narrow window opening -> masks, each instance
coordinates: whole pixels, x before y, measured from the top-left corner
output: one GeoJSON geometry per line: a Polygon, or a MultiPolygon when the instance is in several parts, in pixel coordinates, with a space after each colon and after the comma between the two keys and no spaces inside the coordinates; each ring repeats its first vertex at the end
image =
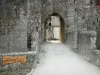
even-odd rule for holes
{"type": "Polygon", "coordinates": [[[27,47],[30,52],[31,50],[31,42],[32,40],[31,35],[28,35],[27,38],[27,47]]]}

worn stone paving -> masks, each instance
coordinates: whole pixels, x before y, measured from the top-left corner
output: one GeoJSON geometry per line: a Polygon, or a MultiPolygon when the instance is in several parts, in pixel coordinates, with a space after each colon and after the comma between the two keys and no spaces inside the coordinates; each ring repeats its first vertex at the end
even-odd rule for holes
{"type": "Polygon", "coordinates": [[[63,44],[59,44],[61,43],[57,44],[47,43],[44,45],[44,48],[46,52],[43,58],[42,58],[40,63],[35,70],[33,70],[29,73],[26,75],[100,75],[100,70],[94,65],[86,61],[80,56],[72,51],[71,50],[70,48],[63,44]]]}

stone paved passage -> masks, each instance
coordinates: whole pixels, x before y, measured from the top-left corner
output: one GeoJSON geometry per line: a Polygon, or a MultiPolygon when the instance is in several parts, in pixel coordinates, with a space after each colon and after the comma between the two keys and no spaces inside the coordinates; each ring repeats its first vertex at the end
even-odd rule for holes
{"type": "Polygon", "coordinates": [[[58,44],[46,43],[44,46],[46,53],[43,59],[42,58],[40,63],[35,70],[36,71],[32,70],[28,75],[100,75],[100,70],[95,66],[89,63],[83,59],[78,55],[72,51],[67,46],[63,44],[58,44]]]}

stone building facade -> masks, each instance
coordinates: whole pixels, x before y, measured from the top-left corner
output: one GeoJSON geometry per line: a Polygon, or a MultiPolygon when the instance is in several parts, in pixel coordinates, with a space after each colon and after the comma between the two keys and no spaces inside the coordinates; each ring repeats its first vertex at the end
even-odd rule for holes
{"type": "MultiPolygon", "coordinates": [[[[64,26],[64,43],[70,46],[76,51],[80,54],[86,57],[90,61],[100,66],[98,55],[99,55],[99,50],[97,50],[96,45],[96,39],[100,31],[99,22],[98,24],[99,16],[99,8],[96,8],[94,0],[1,0],[0,3],[0,51],[1,55],[0,56],[6,55],[8,53],[17,53],[17,55],[22,54],[17,52],[24,52],[24,54],[29,52],[31,51],[35,52],[37,57],[38,52],[40,51],[41,43],[43,43],[45,38],[45,21],[48,17],[49,16],[55,13],[62,18],[62,19],[64,26]],[[99,29],[97,32],[97,28],[99,29]],[[3,55],[1,54],[4,53],[3,55]],[[97,62],[94,62],[95,61],[97,62]]],[[[32,56],[32,54],[29,54],[29,56],[32,56]]],[[[99,48],[99,44],[97,44],[98,46],[99,48]]],[[[99,37],[98,40],[100,40],[99,37]]],[[[34,57],[34,53],[33,54],[34,57]]],[[[2,61],[2,58],[1,59],[2,61]]]]}

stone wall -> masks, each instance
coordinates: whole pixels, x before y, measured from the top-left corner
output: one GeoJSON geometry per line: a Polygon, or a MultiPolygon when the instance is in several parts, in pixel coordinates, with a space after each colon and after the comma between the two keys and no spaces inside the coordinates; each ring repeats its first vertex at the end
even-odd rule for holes
{"type": "MultiPolygon", "coordinates": [[[[96,31],[96,27],[99,28],[99,22],[97,22],[99,17],[97,13],[96,15],[96,8],[94,3],[93,0],[89,1],[91,0],[1,0],[0,3],[0,53],[5,53],[4,55],[9,52],[9,53],[16,52],[27,52],[23,54],[26,55],[30,55],[34,56],[34,54],[25,54],[29,51],[34,51],[37,53],[35,57],[36,57],[36,60],[33,56],[31,59],[33,58],[34,59],[37,61],[38,60],[39,52],[41,44],[42,43],[44,42],[45,34],[45,21],[48,17],[49,16],[54,13],[57,13],[59,17],[61,17],[64,23],[64,43],[70,46],[74,49],[78,49],[77,51],[82,55],[89,59],[94,61],[95,58],[97,58],[97,63],[99,58],[98,57],[97,50],[96,52],[94,51],[96,48],[96,37],[98,33],[96,31]]],[[[2,55],[0,55],[1,57],[2,59],[2,55]]],[[[8,64],[6,67],[8,68],[8,64]]],[[[20,55],[20,53],[17,54],[20,55]]],[[[15,66],[12,64],[11,64],[11,65],[15,66]]],[[[2,67],[1,71],[3,69],[2,67]]],[[[99,39],[99,34],[98,37],[99,39]]]]}
{"type": "MultiPolygon", "coordinates": [[[[38,0],[13,0],[15,1],[9,0],[2,0],[0,3],[0,52],[4,53],[11,52],[24,52],[29,50],[31,50],[27,48],[27,45],[28,43],[31,44],[32,48],[34,46],[33,43],[33,41],[35,45],[36,41],[40,39],[39,37],[41,36],[35,36],[39,34],[40,34],[41,28],[41,2],[38,0]],[[31,39],[32,37],[32,40],[30,41],[28,41],[29,37],[29,35],[31,39]],[[36,32],[36,28],[38,29],[36,32]],[[31,36],[34,35],[33,37],[31,36]]],[[[33,50],[35,50],[34,47],[33,50]]]]}
{"type": "Polygon", "coordinates": [[[96,41],[97,49],[99,49],[100,51],[100,38],[99,40],[100,36],[100,8],[98,8],[96,9],[97,13],[96,16],[97,28],[97,43],[96,41]]]}
{"type": "Polygon", "coordinates": [[[75,5],[75,15],[76,13],[75,21],[76,19],[75,23],[77,27],[77,35],[78,33],[77,40],[78,41],[77,44],[79,45],[77,45],[79,52],[78,50],[79,54],[80,54],[86,57],[87,59],[91,57],[92,53],[91,55],[92,49],[95,49],[96,47],[96,33],[97,35],[96,30],[96,26],[95,22],[96,18],[96,10],[95,6],[94,1],[90,0],[79,0],[81,1],[77,0],[76,0],[75,5]]]}
{"type": "Polygon", "coordinates": [[[41,24],[41,13],[40,8],[41,10],[41,4],[40,0],[1,0],[0,3],[0,54],[0,75],[12,75],[16,73],[13,73],[13,71],[17,73],[15,74],[17,75],[25,75],[27,70],[30,71],[31,69],[36,67],[37,62],[39,54],[40,46],[40,40],[41,24]],[[9,65],[9,63],[4,66],[2,65],[3,57],[4,56],[26,56],[27,63],[25,64],[19,63],[21,62],[11,63],[9,65]],[[31,44],[31,48],[30,50],[27,46],[28,42],[31,44]],[[28,39],[29,39],[28,35],[29,36],[33,39],[29,42],[28,39]],[[35,51],[35,55],[34,53],[35,51]]]}
{"type": "Polygon", "coordinates": [[[34,50],[39,50],[40,44],[39,46],[40,42],[41,37],[40,39],[40,37],[41,33],[40,35],[41,29],[41,1],[39,0],[28,0],[28,16],[27,14],[28,19],[27,30],[27,36],[31,36],[31,41],[27,42],[29,41],[26,42],[31,43],[31,48],[32,52],[34,50]]]}
{"type": "Polygon", "coordinates": [[[91,53],[92,53],[91,61],[95,64],[100,67],[100,38],[99,40],[100,36],[100,7],[96,7],[96,11],[95,22],[94,23],[96,27],[96,35],[97,33],[96,38],[96,44],[95,42],[96,46],[96,49],[93,49],[91,53]]]}
{"type": "Polygon", "coordinates": [[[71,44],[67,41],[70,39],[66,37],[71,36],[67,33],[72,32],[73,34],[74,29],[73,31],[74,27],[73,28],[74,24],[74,6],[71,7],[70,4],[73,5],[74,5],[73,1],[69,2],[71,1],[65,0],[42,0],[42,1],[41,5],[42,3],[41,11],[41,15],[42,29],[41,27],[42,31],[41,35],[42,34],[41,36],[43,41],[45,37],[45,24],[44,23],[47,17],[48,18],[51,14],[55,13],[59,14],[57,15],[62,18],[64,22],[64,42],[70,45],[73,44],[74,40],[72,38],[70,42],[72,43],[71,44]]]}
{"type": "Polygon", "coordinates": [[[17,75],[26,75],[26,73],[30,72],[32,68],[35,68],[36,66],[36,62],[35,64],[36,59],[35,61],[36,52],[32,51],[28,52],[19,52],[9,53],[5,53],[1,54],[0,52],[0,75],[14,75],[12,74],[17,75]],[[18,61],[15,63],[11,63],[12,60],[13,62],[17,60],[19,60],[15,58],[16,56],[20,59],[23,55],[24,56],[27,57],[20,60],[25,60],[25,63],[19,61],[18,63],[18,61]],[[8,58],[6,62],[6,59],[3,57],[5,56],[9,57],[10,56],[9,60],[8,58]],[[14,59],[11,60],[11,57],[13,57],[14,59]],[[5,63],[7,64],[4,64],[5,63]]]}
{"type": "Polygon", "coordinates": [[[10,52],[14,52],[27,51],[26,44],[27,46],[27,40],[26,42],[27,38],[27,18],[26,16],[27,12],[27,8],[26,10],[27,6],[27,1],[25,0],[13,0],[15,1],[11,0],[1,0],[0,3],[0,52],[5,53],[10,52]]]}

